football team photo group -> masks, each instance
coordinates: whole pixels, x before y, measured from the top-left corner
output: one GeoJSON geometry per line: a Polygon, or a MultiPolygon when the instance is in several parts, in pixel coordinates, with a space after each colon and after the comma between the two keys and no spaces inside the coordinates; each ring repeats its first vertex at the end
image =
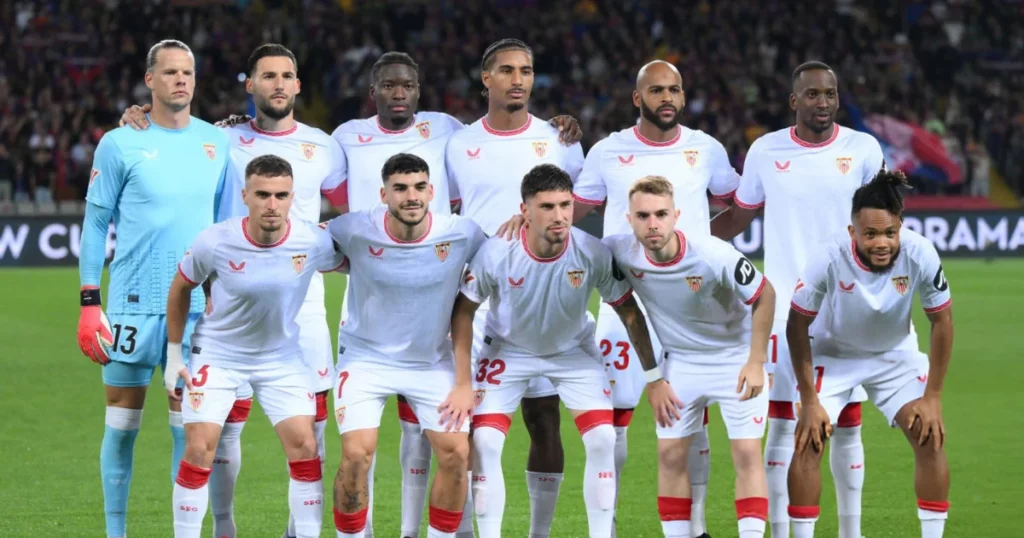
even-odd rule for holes
{"type": "Polygon", "coordinates": [[[233,115],[213,125],[192,115],[200,72],[189,44],[169,39],[152,44],[143,61],[150,103],[131,105],[95,149],[81,228],[78,348],[101,368],[106,407],[98,467],[106,529],[83,529],[80,535],[129,538],[139,501],[130,492],[146,393],[166,394],[170,425],[170,483],[157,485],[171,498],[164,536],[238,538],[245,520],[235,517],[236,486],[246,473],[281,473],[279,524],[250,535],[278,537],[497,538],[510,535],[510,521],[528,521],[529,537],[644,537],[625,523],[623,470],[643,451],[657,450],[640,503],[655,507],[665,538],[835,536],[814,527],[821,521],[845,538],[862,538],[865,474],[864,421],[880,414],[900,443],[901,487],[914,495],[889,536],[942,538],[951,506],[942,397],[953,350],[952,291],[933,241],[903,225],[908,178],[888,166],[877,138],[837,122],[840,82],[831,66],[807,57],[791,74],[788,103],[792,126],[756,138],[738,174],[720,140],[680,121],[688,98],[677,65],[657,59],[636,67],[631,103],[637,118],[583,152],[581,122],[569,114],[542,119],[530,113],[535,53],[528,42],[501,38],[480,51],[479,71],[487,113],[467,126],[446,112],[418,110],[421,74],[414,56],[386,51],[373,64],[368,92],[377,115],[345,122],[329,133],[300,122],[294,111],[303,73],[292,50],[269,42],[250,52],[243,83],[255,106],[254,117],[233,115]],[[383,467],[401,466],[400,515],[375,514],[375,474],[383,467]],[[762,217],[764,262],[748,259],[732,241],[762,217]],[[245,425],[263,413],[281,446],[246,444],[245,425]],[[567,533],[552,531],[558,502],[578,505],[584,523],[567,533]],[[241,465],[253,450],[277,450],[278,468],[241,465]],[[715,473],[711,472],[709,429],[723,423],[728,445],[716,446],[715,473]],[[397,423],[402,431],[398,454],[383,449],[381,431],[397,423]],[[562,448],[562,431],[577,429],[582,449],[562,448]],[[599,237],[575,226],[588,217],[604,224],[599,237]],[[507,473],[508,456],[526,465],[525,480],[507,473]],[[709,503],[709,488],[730,492],[732,504],[709,503]],[[711,525],[708,514],[729,512],[731,527],[711,525]],[[117,248],[104,278],[111,221],[117,248]],[[505,501],[521,488],[529,495],[528,508],[505,501]],[[641,449],[626,443],[630,430],[652,441],[641,449]],[[529,438],[529,451],[504,448],[517,436],[529,438]],[[327,311],[341,300],[340,323],[330,326],[327,311]]]}

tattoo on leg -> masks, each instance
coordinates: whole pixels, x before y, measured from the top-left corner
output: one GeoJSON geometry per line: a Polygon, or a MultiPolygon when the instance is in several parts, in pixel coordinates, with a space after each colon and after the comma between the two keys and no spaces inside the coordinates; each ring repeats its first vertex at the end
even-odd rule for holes
{"type": "Polygon", "coordinates": [[[359,510],[360,502],[359,494],[358,490],[353,491],[346,488],[342,492],[343,497],[342,506],[342,510],[347,513],[355,512],[359,510]]]}

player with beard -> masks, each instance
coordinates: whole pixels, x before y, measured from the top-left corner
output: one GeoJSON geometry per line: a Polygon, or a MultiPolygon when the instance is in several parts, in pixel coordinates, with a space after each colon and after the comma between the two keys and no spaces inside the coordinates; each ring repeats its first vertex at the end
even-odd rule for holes
{"type": "MultiPolygon", "coordinates": [[[[255,157],[270,154],[286,159],[294,172],[294,201],[290,216],[297,221],[316,223],[320,219],[321,193],[331,193],[342,187],[346,173],[345,154],[336,142],[322,130],[297,122],[294,117],[295,100],[301,89],[295,55],[281,44],[265,44],[255,49],[248,59],[246,89],[253,97],[256,107],[256,119],[227,128],[230,150],[225,192],[218,209],[217,221],[248,214],[240,192],[245,188],[245,168],[255,157]]],[[[327,395],[333,384],[333,352],[326,316],[323,275],[314,274],[297,321],[300,327],[299,340],[310,375],[314,378],[317,408],[315,430],[321,462],[324,458],[324,437],[327,415],[327,395]]],[[[236,536],[233,509],[234,488],[241,465],[240,436],[248,417],[252,402],[252,389],[244,382],[238,392],[238,399],[223,427],[209,483],[215,535],[219,538],[236,536]]],[[[139,130],[148,128],[145,112],[147,106],[129,108],[121,120],[139,130]]],[[[290,514],[285,537],[295,537],[295,520],[290,514]]]]}
{"type": "MultiPolygon", "coordinates": [[[[762,136],[749,148],[742,179],[731,207],[711,220],[712,234],[728,241],[745,230],[764,206],[764,252],[765,276],[775,284],[779,294],[769,351],[770,394],[768,435],[765,445],[765,463],[769,486],[769,519],[773,536],[788,536],[787,493],[786,479],[793,454],[797,392],[789,357],[789,348],[783,328],[788,315],[789,296],[814,246],[832,234],[841,232],[847,224],[854,190],[867,183],[885,166],[879,142],[871,136],[836,124],[834,120],[839,104],[836,74],[822,62],[806,62],[793,72],[790,105],[796,116],[796,125],[762,136]]],[[[865,395],[861,389],[838,417],[829,458],[837,492],[840,538],[860,538],[861,497],[864,480],[864,452],[861,437],[861,405],[865,395]]]]}
{"type": "Polygon", "coordinates": [[[952,353],[953,329],[950,292],[937,251],[930,241],[910,230],[902,230],[903,195],[900,189],[907,184],[902,173],[882,171],[868,184],[856,190],[852,202],[852,226],[816,247],[805,263],[792,298],[787,331],[801,405],[796,430],[795,452],[788,478],[791,524],[794,538],[813,538],[821,491],[820,460],[831,431],[844,406],[855,399],[854,388],[862,386],[892,427],[901,428],[915,454],[914,480],[922,538],[941,538],[948,512],[949,468],[943,447],[945,435],[941,409],[941,394],[952,353]],[[918,338],[910,319],[916,292],[931,324],[930,349],[927,357],[919,350],[918,338]]]}
{"type": "MultiPolygon", "coordinates": [[[[632,104],[640,109],[640,118],[637,125],[611,135],[591,148],[574,188],[574,222],[578,222],[598,206],[607,204],[604,214],[604,236],[633,233],[625,216],[629,211],[629,190],[637,178],[652,175],[666,177],[673,186],[675,206],[682,212],[675,226],[689,235],[705,235],[709,233],[710,212],[707,193],[717,198],[729,199],[738,186],[740,178],[731,165],[724,147],[717,140],[703,132],[679,125],[678,115],[686,104],[681,75],[673,65],[664,61],[653,61],[639,69],[632,104]]],[[[600,308],[596,334],[612,385],[616,439],[616,481],[620,479],[627,456],[627,429],[646,382],[634,348],[623,325],[611,306],[603,302],[600,308]]],[[[693,536],[705,536],[704,511],[710,465],[710,449],[707,434],[705,413],[705,427],[693,434],[688,466],[693,500],[691,515],[693,536]]],[[[498,231],[513,237],[522,226],[521,216],[516,216],[498,231]]],[[[660,347],[653,328],[648,328],[657,357],[661,356],[660,347]]]]}

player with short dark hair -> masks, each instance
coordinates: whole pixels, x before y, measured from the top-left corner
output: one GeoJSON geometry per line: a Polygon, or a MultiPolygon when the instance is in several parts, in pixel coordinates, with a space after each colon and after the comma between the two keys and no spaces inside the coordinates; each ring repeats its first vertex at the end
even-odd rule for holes
{"type": "MultiPolygon", "coordinates": [[[[628,327],[645,364],[655,364],[643,315],[621,273],[615,268],[610,252],[595,238],[571,226],[573,181],[568,173],[552,163],[536,165],[523,178],[520,189],[525,226],[516,243],[497,236],[487,241],[469,264],[452,317],[452,337],[458,357],[468,359],[478,338],[484,343],[476,352],[476,406],[473,418],[473,483],[476,519],[481,538],[499,538],[505,506],[505,487],[500,456],[513,415],[534,378],[548,379],[573,415],[583,440],[586,457],[583,492],[591,537],[611,536],[615,493],[614,444],[609,382],[594,342],[594,323],[587,316],[587,304],[595,288],[605,301],[610,302],[628,327]],[[489,302],[483,335],[475,335],[474,318],[480,305],[489,302]]],[[[531,529],[531,536],[548,535],[531,529]]]]}
{"type": "MultiPolygon", "coordinates": [[[[765,458],[769,489],[769,519],[773,536],[788,536],[789,521],[786,479],[793,454],[796,415],[793,403],[798,400],[785,331],[789,299],[804,265],[811,255],[811,247],[846,227],[854,190],[872,179],[885,166],[881,147],[874,137],[834,123],[840,102],[836,75],[826,64],[808,61],[795,69],[789,106],[795,113],[795,125],[760,137],[749,149],[734,204],[711,220],[711,234],[728,241],[745,230],[763,206],[764,210],[764,273],[775,285],[779,297],[776,303],[774,330],[769,346],[769,414],[765,458]]],[[[839,417],[830,453],[831,470],[835,481],[841,538],[861,538],[861,495],[864,482],[864,452],[861,436],[861,402],[866,397],[860,389],[839,417]]]]}
{"type": "Polygon", "coordinates": [[[235,217],[212,226],[200,233],[178,266],[167,300],[168,344],[164,384],[171,395],[179,378],[187,385],[188,406],[184,408],[186,448],[173,492],[174,537],[199,538],[210,494],[209,480],[221,430],[236,403],[237,392],[243,385],[254,391],[281,441],[289,463],[289,507],[294,520],[294,534],[301,538],[320,537],[322,524],[322,464],[313,427],[317,405],[299,341],[300,328],[296,320],[316,271],[333,271],[344,265],[344,257],[337,251],[330,235],[313,223],[288,218],[294,194],[292,166],[279,156],[263,155],[248,162],[242,196],[249,211],[246,217],[235,217]],[[197,323],[191,344],[192,364],[187,369],[181,353],[190,293],[208,280],[214,308],[197,323]]]}
{"type": "Polygon", "coordinates": [[[791,524],[794,538],[813,538],[821,490],[820,459],[841,410],[855,398],[854,389],[861,386],[893,427],[902,429],[915,454],[915,486],[922,538],[941,538],[948,512],[949,470],[944,448],[945,434],[941,409],[941,394],[952,353],[953,329],[950,289],[937,252],[931,241],[902,226],[903,196],[901,190],[907,183],[902,173],[882,171],[852,196],[852,221],[847,232],[832,236],[810,256],[795,287],[787,327],[793,365],[801,403],[796,430],[795,452],[788,478],[791,524]],[[920,350],[911,318],[915,292],[931,324],[931,343],[927,358],[920,350]]]}
{"type": "MultiPolygon", "coordinates": [[[[81,310],[78,327],[78,344],[83,353],[102,366],[107,408],[100,458],[107,536],[113,538],[126,536],[126,513],[132,474],[134,445],[140,427],[146,392],[156,366],[165,364],[164,348],[167,337],[166,300],[177,262],[202,230],[213,224],[217,201],[223,189],[229,143],[223,132],[189,114],[195,87],[195,61],[191,50],[181,41],[165,40],[154,45],[148,53],[145,83],[152,93],[152,129],[140,134],[124,127],[105,133],[96,150],[87,193],[80,252],[81,310]],[[107,235],[113,219],[118,246],[110,266],[110,286],[104,315],[99,287],[107,249],[107,235]]],[[[174,442],[171,465],[172,482],[177,473],[185,442],[179,396],[170,397],[170,428],[174,442]]],[[[194,293],[184,335],[186,344],[192,328],[205,309],[203,293],[194,293]]]]}

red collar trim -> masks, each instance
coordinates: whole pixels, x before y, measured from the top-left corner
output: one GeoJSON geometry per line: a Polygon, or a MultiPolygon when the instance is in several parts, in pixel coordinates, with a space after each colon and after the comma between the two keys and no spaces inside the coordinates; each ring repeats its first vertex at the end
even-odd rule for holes
{"type": "Polygon", "coordinates": [[[851,250],[851,254],[857,266],[861,269],[865,271],[870,273],[871,269],[864,264],[859,257],[856,250],[855,241],[852,239],[850,244],[851,250]]]}
{"type": "Polygon", "coordinates": [[[521,127],[517,129],[505,131],[493,129],[489,124],[486,117],[482,118],[482,124],[486,132],[498,136],[511,136],[518,135],[526,131],[532,123],[532,115],[528,115],[527,122],[521,127]]]}
{"type": "Polygon", "coordinates": [[[840,125],[834,122],[833,127],[833,135],[828,139],[819,143],[812,143],[802,140],[797,136],[795,127],[790,127],[790,135],[792,140],[797,144],[803,147],[810,148],[821,148],[829,145],[837,139],[840,131],[840,125]]]}
{"type": "Polygon", "coordinates": [[[521,243],[526,253],[533,260],[542,263],[549,263],[557,260],[563,256],[568,249],[571,241],[571,228],[562,251],[553,257],[545,258],[540,257],[531,252],[526,237],[526,224],[520,230],[520,235],[521,243]]]}
{"type": "Polygon", "coordinates": [[[674,265],[680,262],[685,255],[687,248],[687,244],[685,236],[681,231],[676,230],[676,234],[680,242],[680,249],[676,256],[672,259],[666,262],[658,262],[652,259],[647,252],[645,248],[644,250],[645,256],[648,262],[657,267],[666,267],[674,265]]]}
{"type": "Polygon", "coordinates": [[[390,135],[394,135],[401,134],[407,131],[413,127],[416,123],[414,115],[408,127],[400,130],[390,130],[383,127],[380,123],[378,114],[376,118],[376,124],[378,128],[383,134],[390,135]]]}
{"type": "Polygon", "coordinates": [[[406,240],[402,240],[396,237],[389,231],[388,220],[389,211],[384,211],[384,222],[383,224],[386,235],[394,242],[400,244],[412,244],[421,243],[430,233],[432,226],[432,212],[427,212],[428,225],[426,230],[423,235],[416,239],[407,241],[406,240]]]}
{"type": "Polygon", "coordinates": [[[283,236],[276,242],[272,244],[262,244],[254,240],[248,233],[247,228],[247,223],[250,217],[244,217],[241,222],[242,230],[245,238],[253,245],[260,248],[273,248],[281,245],[288,239],[291,229],[290,219],[286,219],[286,230],[283,236]]]}
{"type": "Polygon", "coordinates": [[[638,126],[633,126],[633,132],[638,140],[646,145],[654,147],[665,147],[670,146],[676,143],[680,140],[682,132],[682,128],[679,126],[676,127],[676,135],[670,140],[663,142],[656,142],[646,138],[641,133],[638,126]]]}
{"type": "Polygon", "coordinates": [[[249,123],[251,129],[257,133],[262,135],[276,137],[281,137],[290,135],[295,133],[298,127],[298,122],[294,122],[292,127],[284,131],[274,132],[263,130],[259,128],[253,119],[249,123]]]}

